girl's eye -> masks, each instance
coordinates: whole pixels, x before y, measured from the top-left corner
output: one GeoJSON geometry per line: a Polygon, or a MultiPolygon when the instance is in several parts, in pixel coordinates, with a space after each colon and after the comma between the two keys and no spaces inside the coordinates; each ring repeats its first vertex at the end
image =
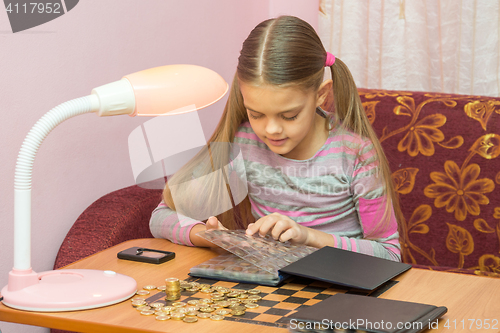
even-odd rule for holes
{"type": "MultiPolygon", "coordinates": [[[[292,117],[286,117],[282,115],[281,118],[287,121],[291,121],[295,120],[298,116],[298,114],[292,117]]],[[[263,116],[262,115],[256,116],[250,112],[248,112],[249,117],[253,119],[259,119],[263,116]]]]}
{"type": "Polygon", "coordinates": [[[296,119],[298,116],[298,114],[292,117],[288,117],[290,118],[282,116],[283,119],[288,121],[292,121],[296,119]]]}
{"type": "Polygon", "coordinates": [[[249,112],[248,113],[248,114],[250,117],[254,119],[258,119],[262,117],[262,115],[258,116],[256,116],[252,114],[249,112]]]}

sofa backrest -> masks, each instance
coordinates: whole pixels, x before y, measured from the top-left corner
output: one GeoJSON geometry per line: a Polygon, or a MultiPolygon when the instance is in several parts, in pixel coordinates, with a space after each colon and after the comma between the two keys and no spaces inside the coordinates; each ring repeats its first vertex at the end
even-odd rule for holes
{"type": "Polygon", "coordinates": [[[400,227],[403,255],[403,260],[408,263],[459,268],[467,268],[500,274],[500,98],[416,92],[359,89],[360,96],[371,123],[377,133],[389,161],[404,216],[406,220],[400,227]]]}

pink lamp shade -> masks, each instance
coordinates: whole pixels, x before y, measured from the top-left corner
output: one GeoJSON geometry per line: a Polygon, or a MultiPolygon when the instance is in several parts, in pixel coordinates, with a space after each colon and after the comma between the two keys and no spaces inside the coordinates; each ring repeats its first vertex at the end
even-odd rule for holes
{"type": "Polygon", "coordinates": [[[213,71],[204,67],[193,65],[168,65],[149,69],[123,76],[130,82],[134,91],[135,99],[135,112],[130,116],[154,116],[179,114],[194,111],[208,106],[218,101],[224,96],[228,89],[228,85],[220,75],[213,71]]]}

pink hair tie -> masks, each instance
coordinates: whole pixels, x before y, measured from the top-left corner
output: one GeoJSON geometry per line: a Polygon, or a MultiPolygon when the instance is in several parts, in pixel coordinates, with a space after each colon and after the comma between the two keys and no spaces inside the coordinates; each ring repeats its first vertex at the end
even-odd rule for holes
{"type": "Polygon", "coordinates": [[[329,67],[333,65],[335,62],[335,56],[329,52],[326,52],[326,54],[325,67],[329,67]]]}

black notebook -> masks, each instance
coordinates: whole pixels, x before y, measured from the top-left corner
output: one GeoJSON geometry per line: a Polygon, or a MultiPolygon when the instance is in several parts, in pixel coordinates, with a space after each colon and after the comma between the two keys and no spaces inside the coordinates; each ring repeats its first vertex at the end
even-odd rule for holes
{"type": "Polygon", "coordinates": [[[438,307],[433,305],[385,299],[349,294],[336,294],[310,307],[302,309],[290,316],[289,329],[293,332],[324,332],[330,330],[336,330],[384,333],[412,333],[421,332],[431,328],[438,328],[437,320],[447,312],[447,308],[443,306],[438,307]]]}
{"type": "Polygon", "coordinates": [[[362,290],[374,290],[389,280],[411,268],[411,265],[384,259],[354,252],[326,246],[289,265],[282,268],[279,271],[287,274],[304,277],[362,290]]]}

